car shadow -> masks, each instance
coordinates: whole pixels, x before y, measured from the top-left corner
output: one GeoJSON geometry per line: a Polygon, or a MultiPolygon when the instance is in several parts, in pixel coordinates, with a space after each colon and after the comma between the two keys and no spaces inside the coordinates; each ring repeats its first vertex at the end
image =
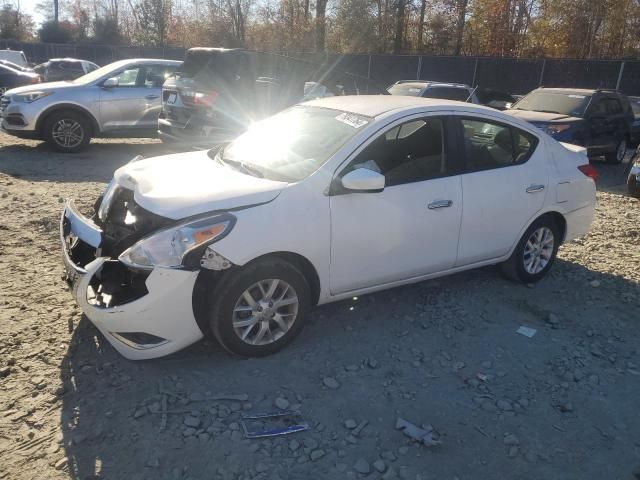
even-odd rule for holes
{"type": "MultiPolygon", "coordinates": [[[[319,435],[320,424],[330,430],[341,429],[338,409],[370,404],[374,391],[388,375],[410,375],[417,370],[394,363],[392,370],[369,370],[362,366],[371,357],[385,363],[383,352],[396,342],[402,345],[402,351],[419,348],[429,356],[473,336],[485,346],[466,352],[469,356],[488,359],[490,346],[483,339],[487,326],[512,336],[525,317],[531,327],[545,329],[544,308],[558,308],[564,297],[571,300],[561,317],[574,319],[568,328],[581,329],[586,304],[605,329],[611,313],[631,322],[630,310],[608,296],[613,291],[639,295],[639,286],[619,276],[591,271],[576,263],[559,260],[547,278],[532,288],[504,280],[493,266],[318,307],[310,315],[308,325],[299,338],[280,353],[260,359],[237,359],[227,354],[214,342],[204,341],[168,357],[144,362],[127,361],[118,354],[84,316],[75,326],[69,347],[59,369],[63,386],[61,425],[68,470],[72,479],[103,478],[213,478],[221,467],[229,479],[256,467],[259,462],[275,462],[274,467],[283,478],[325,478],[313,463],[287,462],[288,450],[273,460],[260,453],[281,444],[243,439],[237,428],[241,410],[273,411],[273,399],[283,392],[294,404],[299,402],[314,431],[294,437],[302,443],[306,435],[319,435]],[[363,389],[358,390],[344,384],[329,406],[321,383],[323,375],[338,371],[347,376],[351,363],[362,369],[350,381],[363,389]],[[214,401],[213,396],[221,394],[246,395],[246,400],[214,401]],[[196,416],[203,423],[190,429],[183,424],[187,416],[196,416]],[[469,298],[486,299],[485,307],[479,308],[469,298]],[[513,305],[531,305],[513,316],[513,305]],[[607,300],[600,307],[596,301],[599,295],[607,300]],[[443,311],[452,313],[451,319],[441,315],[443,311]]],[[[452,383],[442,383],[443,394],[459,395],[460,386],[452,383]]],[[[459,423],[453,410],[449,419],[446,412],[438,421],[446,425],[459,423]]],[[[381,405],[393,415],[395,406],[388,397],[381,405]]],[[[421,411],[430,411],[437,406],[424,404],[421,411]]],[[[283,437],[287,443],[295,436],[283,437]]]]}
{"type": "Polygon", "coordinates": [[[125,164],[138,155],[145,157],[154,157],[184,151],[152,139],[95,139],[84,151],[74,154],[67,154],[54,151],[46,143],[28,140],[24,140],[0,147],[0,173],[4,173],[10,176],[31,181],[53,181],[66,183],[87,182],[108,182],[112,177],[115,170],[125,164]]]}

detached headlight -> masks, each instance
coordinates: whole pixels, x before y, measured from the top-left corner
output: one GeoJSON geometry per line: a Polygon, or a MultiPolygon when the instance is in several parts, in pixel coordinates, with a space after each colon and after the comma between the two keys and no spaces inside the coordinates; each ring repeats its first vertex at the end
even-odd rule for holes
{"type": "Polygon", "coordinates": [[[12,95],[13,100],[17,102],[30,103],[34,102],[42,98],[52,95],[55,92],[51,91],[38,91],[34,92],[24,93],[12,95]]]}
{"type": "Polygon", "coordinates": [[[120,255],[119,260],[131,268],[144,269],[151,269],[156,266],[169,267],[179,267],[183,266],[189,255],[199,256],[200,250],[212,243],[221,239],[229,233],[235,223],[235,217],[229,214],[222,214],[190,222],[157,232],[139,241],[120,255]]]}
{"type": "Polygon", "coordinates": [[[543,127],[543,130],[550,135],[553,136],[571,128],[571,124],[550,124],[543,127]]]}

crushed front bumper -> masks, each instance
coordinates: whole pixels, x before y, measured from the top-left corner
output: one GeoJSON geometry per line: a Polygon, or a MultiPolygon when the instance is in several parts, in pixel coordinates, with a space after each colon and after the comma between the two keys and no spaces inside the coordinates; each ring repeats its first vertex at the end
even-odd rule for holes
{"type": "Polygon", "coordinates": [[[153,269],[145,281],[146,293],[131,301],[111,306],[98,301],[96,288],[105,264],[115,260],[99,256],[84,265],[76,263],[73,258],[74,250],[79,248],[100,250],[102,235],[101,229],[77,210],[72,201],[65,204],[60,223],[60,238],[67,281],[74,297],[84,313],[116,349],[125,357],[132,360],[151,359],[175,352],[199,340],[203,335],[195,320],[192,305],[193,290],[198,272],[185,270],[157,267],[153,269]]]}

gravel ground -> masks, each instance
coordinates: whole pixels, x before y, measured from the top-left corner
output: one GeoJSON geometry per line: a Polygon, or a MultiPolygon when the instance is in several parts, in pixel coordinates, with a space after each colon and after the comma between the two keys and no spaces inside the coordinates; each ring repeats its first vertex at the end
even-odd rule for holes
{"type": "Polygon", "coordinates": [[[17,140],[0,133],[0,479],[341,479],[627,479],[640,478],[640,359],[638,353],[640,325],[640,202],[622,195],[623,167],[602,166],[598,210],[591,234],[578,242],[563,246],[551,274],[535,287],[508,283],[491,267],[316,308],[301,336],[282,353],[263,359],[241,360],[227,356],[215,343],[205,341],[168,358],[136,363],[121,358],[74,305],[61,278],[57,225],[63,197],[74,197],[87,209],[116,168],[137,154],[150,156],[163,153],[163,146],[154,140],[99,141],[83,154],[68,156],[53,153],[36,142],[17,140]],[[282,408],[299,409],[311,428],[306,432],[265,440],[244,440],[239,417],[245,412],[270,412],[282,408]],[[399,417],[412,423],[440,444],[414,442],[395,426],[399,417]],[[537,329],[532,338],[515,333],[521,325],[537,329]]]}

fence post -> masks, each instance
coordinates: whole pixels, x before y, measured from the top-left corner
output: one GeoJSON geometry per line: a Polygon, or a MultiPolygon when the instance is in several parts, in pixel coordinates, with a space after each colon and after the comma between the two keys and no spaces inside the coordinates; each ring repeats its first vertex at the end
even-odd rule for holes
{"type": "Polygon", "coordinates": [[[474,67],[473,76],[471,84],[471,88],[475,86],[476,77],[478,62],[478,57],[476,57],[475,60],[474,67]]]}
{"type": "Polygon", "coordinates": [[[420,78],[422,63],[422,55],[421,55],[419,56],[418,57],[418,64],[417,68],[416,79],[419,80],[420,78]]]}
{"type": "Polygon", "coordinates": [[[368,63],[368,68],[367,77],[370,81],[371,77],[371,70],[372,56],[373,55],[369,54],[368,63]]]}
{"type": "Polygon", "coordinates": [[[541,71],[539,79],[539,87],[541,87],[543,83],[543,79],[545,71],[546,63],[546,57],[543,61],[541,69],[541,71]]]}
{"type": "Polygon", "coordinates": [[[616,85],[616,90],[619,90],[625,66],[625,61],[622,61],[620,67],[619,73],[616,85]]]}

